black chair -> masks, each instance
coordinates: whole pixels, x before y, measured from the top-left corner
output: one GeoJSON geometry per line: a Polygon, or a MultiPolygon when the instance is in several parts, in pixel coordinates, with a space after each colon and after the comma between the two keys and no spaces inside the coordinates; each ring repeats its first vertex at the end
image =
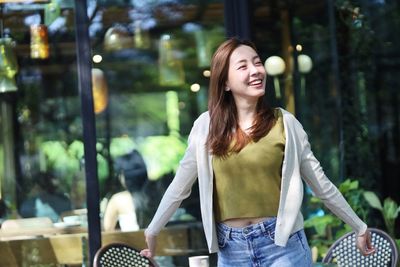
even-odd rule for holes
{"type": "Polygon", "coordinates": [[[138,250],[126,244],[122,243],[110,243],[100,248],[96,253],[94,259],[93,267],[157,267],[156,263],[150,259],[141,255],[138,250]]]}
{"type": "Polygon", "coordinates": [[[379,267],[383,266],[396,267],[398,259],[398,253],[396,244],[392,238],[384,231],[374,228],[367,228],[371,232],[372,242],[373,246],[376,248],[376,252],[372,255],[364,256],[360,253],[355,245],[355,233],[351,232],[344,235],[332,244],[322,262],[325,263],[335,263],[339,266],[350,266],[379,267]]]}

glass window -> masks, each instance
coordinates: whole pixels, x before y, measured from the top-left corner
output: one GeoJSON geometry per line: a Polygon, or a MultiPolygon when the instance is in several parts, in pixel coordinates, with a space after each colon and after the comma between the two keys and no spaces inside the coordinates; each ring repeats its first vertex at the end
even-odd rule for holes
{"type": "Polygon", "coordinates": [[[81,125],[79,103],[77,96],[75,40],[74,36],[73,7],[70,3],[59,3],[55,1],[45,4],[32,2],[31,4],[11,3],[2,4],[2,46],[4,50],[2,63],[2,67],[8,71],[3,74],[1,99],[5,111],[1,114],[8,133],[3,133],[3,147],[12,146],[3,152],[11,165],[5,164],[2,170],[3,197],[9,207],[12,217],[25,217],[48,216],[55,222],[61,220],[62,213],[77,208],[83,208],[83,202],[75,206],[73,181],[79,174],[79,157],[69,150],[73,141],[81,139],[81,125]],[[38,205],[42,205],[43,210],[39,211],[38,205]],[[13,184],[6,183],[13,180],[13,184]]]}
{"type": "MultiPolygon", "coordinates": [[[[96,118],[98,140],[102,145],[106,159],[109,150],[110,170],[102,181],[102,195],[106,204],[114,193],[124,190],[124,186],[120,183],[121,175],[128,184],[128,179],[137,179],[133,174],[134,159],[129,157],[133,151],[137,151],[143,159],[147,173],[144,183],[132,182],[130,190],[139,195],[137,200],[144,210],[138,218],[139,229],[145,227],[149,222],[166,188],[173,176],[186,148],[186,140],[193,122],[199,114],[207,109],[207,91],[209,66],[212,54],[216,47],[224,39],[223,16],[223,5],[219,0],[205,3],[192,3],[174,4],[168,1],[154,2],[133,1],[130,5],[109,5],[98,3],[92,16],[90,28],[91,41],[93,45],[93,66],[98,74],[99,84],[103,83],[107,85],[103,92],[105,108],[97,113],[96,118]]],[[[197,186],[194,186],[192,194],[173,217],[171,223],[178,223],[184,221],[196,221],[200,220],[197,186]]],[[[122,227],[113,223],[113,227],[122,227]]]]}
{"type": "MultiPolygon", "coordinates": [[[[146,227],[153,216],[163,194],[172,179],[187,145],[187,137],[194,121],[198,115],[207,109],[209,66],[212,54],[225,35],[222,1],[88,1],[89,29],[92,59],[92,78],[97,137],[97,153],[98,175],[100,187],[102,228],[104,232],[135,231],[146,227]],[[125,202],[116,205],[111,203],[119,199],[125,202]]],[[[0,124],[9,126],[14,132],[9,136],[3,131],[0,140],[0,157],[1,199],[5,199],[10,210],[7,218],[49,217],[56,227],[80,225],[85,227],[86,191],[84,170],[81,107],[78,89],[75,35],[74,8],[73,1],[56,1],[3,4],[4,37],[12,39],[17,65],[7,91],[0,95],[2,110],[0,124]],[[15,151],[14,167],[5,161],[15,151]],[[9,143],[7,138],[15,138],[15,144],[9,147],[9,143]]],[[[173,216],[168,226],[187,225],[193,229],[201,229],[197,184],[193,186],[192,195],[173,216]]],[[[195,239],[178,250],[173,246],[163,254],[179,254],[196,252],[196,248],[205,249],[201,234],[195,239]]],[[[160,259],[170,263],[171,259],[160,259]]],[[[166,245],[161,239],[161,247],[166,245]]]]}

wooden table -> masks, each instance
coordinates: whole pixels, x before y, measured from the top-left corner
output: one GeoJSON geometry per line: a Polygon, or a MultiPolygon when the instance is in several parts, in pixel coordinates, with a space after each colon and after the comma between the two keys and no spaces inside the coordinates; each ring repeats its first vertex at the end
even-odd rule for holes
{"type": "MultiPolygon", "coordinates": [[[[84,250],[86,250],[88,242],[86,229],[79,227],[68,227],[68,229],[37,229],[34,234],[29,231],[21,231],[20,233],[0,232],[0,267],[35,266],[57,266],[57,264],[72,265],[80,265],[83,260],[84,250]]],[[[207,251],[202,228],[200,223],[194,223],[171,226],[163,229],[157,239],[158,245],[157,255],[166,255],[170,256],[183,255],[189,255],[195,253],[203,253],[207,251]]],[[[140,249],[145,247],[145,243],[143,230],[129,232],[121,232],[119,231],[102,233],[102,245],[108,244],[114,242],[123,242],[140,249]]]]}
{"type": "Polygon", "coordinates": [[[38,238],[51,236],[63,234],[67,234],[86,233],[88,228],[80,226],[73,226],[71,227],[45,227],[41,228],[37,227],[33,228],[11,229],[3,230],[5,229],[0,229],[0,241],[14,240],[23,239],[38,238]]]}

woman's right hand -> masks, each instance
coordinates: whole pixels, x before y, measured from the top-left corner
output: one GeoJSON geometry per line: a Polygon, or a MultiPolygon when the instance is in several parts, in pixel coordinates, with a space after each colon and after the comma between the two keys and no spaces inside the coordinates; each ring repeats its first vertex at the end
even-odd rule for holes
{"type": "Polygon", "coordinates": [[[376,252],[375,246],[374,248],[372,244],[371,234],[369,230],[367,229],[365,233],[361,235],[358,235],[356,239],[356,245],[360,252],[365,256],[367,256],[376,252]]]}
{"type": "Polygon", "coordinates": [[[142,250],[141,250],[140,254],[146,257],[151,258],[154,256],[155,256],[156,242],[156,236],[147,234],[145,234],[145,240],[147,244],[147,248],[142,250]]]}

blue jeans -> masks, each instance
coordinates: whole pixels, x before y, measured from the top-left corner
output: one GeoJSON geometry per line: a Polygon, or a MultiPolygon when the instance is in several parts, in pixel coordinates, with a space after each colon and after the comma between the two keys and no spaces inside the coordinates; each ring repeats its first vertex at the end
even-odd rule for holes
{"type": "Polygon", "coordinates": [[[241,228],[233,228],[221,223],[217,223],[217,232],[219,248],[218,257],[218,267],[307,267],[312,266],[312,261],[311,252],[305,235],[304,230],[297,231],[291,235],[285,247],[276,246],[274,243],[274,238],[276,218],[272,218],[262,222],[241,228]]]}

